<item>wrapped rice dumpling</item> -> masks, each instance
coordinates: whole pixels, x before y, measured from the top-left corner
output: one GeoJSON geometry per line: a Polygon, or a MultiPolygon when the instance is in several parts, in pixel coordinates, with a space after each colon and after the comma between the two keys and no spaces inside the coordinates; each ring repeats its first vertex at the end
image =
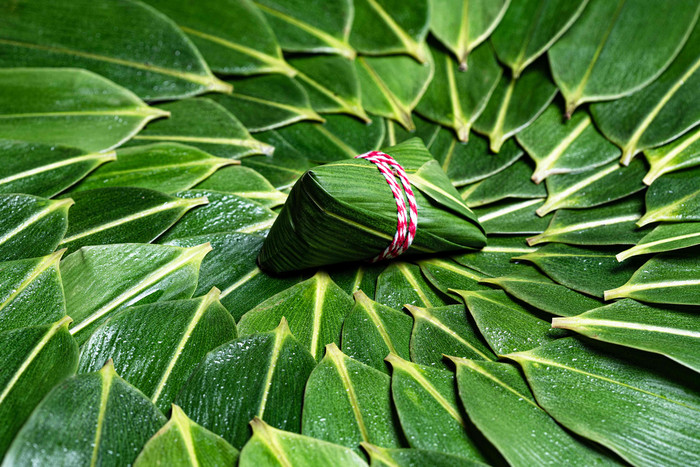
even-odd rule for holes
{"type": "Polygon", "coordinates": [[[394,239],[398,227],[402,227],[400,219],[397,227],[397,204],[405,203],[404,213],[410,213],[409,193],[413,192],[417,214],[414,239],[402,257],[481,248],[486,244],[486,237],[475,216],[466,206],[437,161],[430,154],[420,139],[413,138],[395,146],[382,150],[402,166],[410,183],[410,188],[399,191],[396,198],[387,180],[399,184],[390,174],[387,179],[372,160],[359,158],[331,163],[308,170],[293,186],[286,203],[267,236],[258,259],[261,268],[271,272],[278,273],[347,262],[380,259],[394,239]]]}

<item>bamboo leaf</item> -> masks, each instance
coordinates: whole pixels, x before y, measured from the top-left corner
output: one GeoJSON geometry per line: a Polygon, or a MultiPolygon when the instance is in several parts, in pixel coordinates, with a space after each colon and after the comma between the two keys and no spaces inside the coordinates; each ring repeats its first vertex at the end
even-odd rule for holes
{"type": "Polygon", "coordinates": [[[274,331],[238,338],[208,353],[200,365],[192,374],[175,401],[195,422],[222,437],[239,450],[250,437],[248,422],[255,417],[266,419],[271,425],[296,432],[301,430],[301,409],[304,387],[316,361],[291,333],[284,319],[274,331]]]}
{"type": "Polygon", "coordinates": [[[434,65],[430,55],[423,64],[405,56],[393,56],[389,57],[360,57],[354,62],[362,92],[362,105],[371,113],[395,120],[409,131],[415,130],[415,125],[411,117],[411,112],[417,105],[428,88],[434,73],[434,65]]]}
{"type": "Polygon", "coordinates": [[[198,48],[208,64],[215,71],[223,74],[246,75],[265,73],[280,73],[292,76],[294,72],[284,59],[272,28],[251,0],[208,0],[195,2],[162,0],[146,0],[146,2],[171,18],[198,48]]]}
{"type": "Polygon", "coordinates": [[[96,2],[85,0],[56,4],[48,0],[40,0],[22,4],[21,9],[10,3],[5,3],[0,11],[6,20],[0,28],[0,66],[5,67],[66,67],[85,68],[101,75],[129,89],[145,100],[160,100],[180,98],[211,91],[231,93],[231,86],[214,77],[198,51],[171,20],[151,7],[133,0],[118,2],[96,2]],[[64,24],[71,24],[72,28],[66,28],[64,24]]]}
{"type": "Polygon", "coordinates": [[[490,141],[490,147],[492,151],[498,153],[506,140],[531,124],[547,107],[555,97],[557,89],[549,78],[544,62],[540,60],[517,78],[502,76],[491,96],[487,105],[480,117],[474,122],[473,129],[477,132],[488,137],[490,141]]]}
{"type": "Polygon", "coordinates": [[[700,408],[698,393],[677,381],[680,375],[670,378],[664,374],[600,352],[571,338],[559,340],[533,350],[509,355],[520,364],[539,404],[560,423],[572,431],[609,448],[631,463],[639,465],[682,465],[695,462],[700,453],[695,436],[699,428],[697,415],[700,408]]]}
{"type": "Polygon", "coordinates": [[[325,356],[309,376],[305,391],[302,421],[302,433],[307,436],[335,443],[359,451],[360,442],[368,442],[386,447],[401,447],[400,427],[393,419],[390,384],[390,377],[376,369],[354,360],[341,352],[333,342],[326,346],[325,356]]]}
{"type": "Polygon", "coordinates": [[[486,289],[486,287],[479,285],[479,281],[486,277],[477,271],[450,260],[437,258],[416,261],[423,275],[432,285],[443,293],[448,294],[450,288],[457,288],[471,290],[486,289]]]}
{"type": "Polygon", "coordinates": [[[495,1],[483,0],[430,0],[430,31],[456,58],[462,70],[469,69],[468,58],[471,51],[488,38],[502,19],[510,3],[510,0],[499,0],[495,1]]]}
{"type": "MultiPolygon", "coordinates": [[[[0,372],[0,412],[3,422],[0,426],[0,453],[5,454],[13,439],[36,406],[55,385],[75,373],[78,356],[78,346],[67,330],[71,319],[65,316],[54,323],[20,328],[0,333],[0,346],[3,356],[3,363],[0,372]]],[[[4,461],[11,462],[12,454],[8,454],[4,461]]]]}
{"type": "Polygon", "coordinates": [[[75,203],[70,212],[68,229],[59,246],[67,249],[70,254],[83,246],[121,243],[150,243],[175,223],[190,209],[207,203],[206,197],[185,199],[167,195],[156,191],[138,188],[124,187],[111,187],[85,191],[72,194],[72,199],[75,203]]]}
{"type": "Polygon", "coordinates": [[[532,175],[532,180],[538,184],[549,176],[559,174],[584,172],[611,162],[620,156],[621,151],[596,130],[588,113],[584,111],[577,112],[570,119],[565,120],[558,105],[553,104],[548,107],[532,124],[516,135],[517,140],[536,164],[536,168],[532,175]]]}
{"type": "Polygon", "coordinates": [[[351,311],[344,320],[341,339],[343,353],[349,357],[385,373],[389,373],[384,358],[391,352],[409,360],[409,349],[412,323],[411,317],[401,312],[371,300],[360,290],[354,293],[355,304],[351,311]]]}
{"type": "Polygon", "coordinates": [[[700,165],[700,132],[700,128],[687,133],[682,137],[666,145],[653,149],[648,149],[643,152],[651,167],[649,171],[643,180],[645,184],[650,185],[662,175],[671,172],[700,165]]]}
{"type": "Polygon", "coordinates": [[[513,260],[516,256],[527,254],[537,251],[538,248],[528,247],[525,237],[511,236],[495,236],[489,238],[489,244],[478,251],[455,255],[451,258],[461,264],[488,276],[494,277],[512,273],[522,270],[524,266],[513,260]]]}
{"type": "Polygon", "coordinates": [[[23,327],[49,324],[58,321],[66,315],[65,303],[59,268],[59,261],[66,250],[61,250],[43,257],[4,262],[0,262],[0,332],[23,327]]]}
{"type": "Polygon", "coordinates": [[[254,435],[246,444],[241,452],[239,466],[244,467],[255,467],[263,464],[278,467],[286,467],[292,465],[302,467],[314,467],[320,465],[365,466],[367,465],[361,457],[351,449],[324,441],[286,431],[278,430],[269,425],[256,416],[250,423],[254,435]]]}
{"type": "Polygon", "coordinates": [[[462,188],[460,194],[470,208],[480,206],[508,198],[529,199],[546,197],[547,193],[544,186],[533,183],[530,178],[533,169],[527,161],[521,159],[499,172],[485,179],[462,188]]]}
{"type": "Polygon", "coordinates": [[[416,108],[417,112],[429,119],[454,130],[460,141],[467,141],[472,123],[476,120],[484,109],[492,92],[497,84],[502,72],[490,47],[486,45],[477,49],[466,58],[464,64],[466,71],[455,62],[453,58],[437,47],[430,47],[434,69],[434,74],[431,81],[416,108]]]}
{"type": "Polygon", "coordinates": [[[2,215],[0,223],[0,260],[5,261],[46,255],[54,251],[66,232],[68,220],[68,210],[74,204],[72,199],[51,200],[23,194],[0,194],[0,211],[2,215]]]}
{"type": "Polygon", "coordinates": [[[218,170],[202,182],[196,185],[195,189],[210,191],[215,191],[232,193],[238,196],[250,199],[268,208],[272,208],[284,204],[287,198],[286,194],[274,188],[267,179],[251,168],[239,166],[228,166],[218,170]]]}
{"type": "Polygon", "coordinates": [[[643,232],[648,232],[643,238],[638,241],[636,245],[616,255],[617,261],[623,261],[631,257],[644,254],[657,253],[691,247],[700,244],[700,222],[690,222],[686,223],[660,224],[650,232],[643,230],[643,232]]]}
{"type": "MultiPolygon", "coordinates": [[[[27,69],[0,69],[0,133],[4,138],[22,140],[34,143],[55,144],[76,147],[88,152],[103,152],[119,145],[137,133],[148,121],[169,115],[165,111],[145,105],[135,94],[90,71],[74,69],[39,68],[27,69]]],[[[44,9],[50,11],[50,6],[44,9]]]]}
{"type": "Polygon", "coordinates": [[[403,262],[393,262],[378,276],[375,299],[379,303],[395,309],[400,309],[407,304],[425,307],[443,306],[449,303],[450,299],[431,284],[422,276],[420,268],[416,265],[403,262]]]}
{"type": "Polygon", "coordinates": [[[4,460],[12,465],[28,466],[37,463],[44,465],[61,465],[70,464],[115,466],[133,463],[142,447],[166,421],[162,413],[139,391],[134,388],[117,375],[109,361],[101,371],[76,376],[55,387],[41,402],[15,439],[4,460]]]}
{"type": "MultiPolygon", "coordinates": [[[[385,119],[386,129],[386,136],[384,146],[394,145],[412,138],[417,137],[424,141],[428,148],[436,138],[442,127],[424,118],[417,114],[413,114],[412,118],[416,127],[415,131],[411,132],[408,131],[393,120],[385,119]]],[[[445,133],[449,135],[450,132],[445,133]]]]}
{"type": "Polygon", "coordinates": [[[700,221],[700,186],[697,182],[700,172],[700,168],[696,168],[670,174],[659,178],[646,192],[646,214],[638,221],[637,225],[642,226],[656,222],[700,221]]]}
{"type": "Polygon", "coordinates": [[[22,193],[51,198],[85,177],[89,173],[106,162],[115,161],[115,152],[95,153],[90,153],[74,148],[8,140],[0,140],[0,193],[22,193]]]}
{"type": "Polygon", "coordinates": [[[550,222],[551,216],[539,217],[534,214],[544,205],[543,199],[539,198],[524,200],[517,200],[514,202],[507,200],[494,203],[486,206],[475,208],[474,211],[478,218],[480,223],[487,234],[537,234],[545,231],[550,222]]]}
{"type": "Polygon", "coordinates": [[[350,297],[336,285],[325,272],[320,271],[312,277],[270,297],[246,313],[238,323],[239,332],[243,336],[273,330],[282,318],[286,319],[292,332],[301,345],[319,362],[323,357],[323,348],[332,343],[339,344],[343,320],[353,306],[350,297]]]}
{"type": "Polygon", "coordinates": [[[511,68],[513,75],[517,78],[527,66],[545,52],[567,31],[580,15],[589,0],[558,0],[554,1],[536,0],[521,0],[510,5],[491,37],[491,41],[500,61],[511,68]]]}
{"type": "Polygon", "coordinates": [[[382,448],[366,443],[362,443],[362,446],[369,456],[371,467],[407,467],[417,465],[430,465],[436,467],[448,467],[458,465],[468,467],[480,467],[488,464],[458,456],[435,451],[419,449],[392,449],[382,448]]]}
{"type": "Polygon", "coordinates": [[[700,103],[696,90],[700,84],[700,28],[696,26],[682,50],[666,71],[643,91],[613,102],[601,103],[591,106],[591,111],[596,123],[606,137],[622,148],[623,152],[621,163],[627,165],[637,153],[645,149],[658,146],[672,141],[700,123],[700,112],[694,111],[700,103]]]}
{"type": "Polygon", "coordinates": [[[700,6],[691,0],[662,5],[647,0],[623,1],[591,0],[579,19],[548,52],[554,79],[567,101],[567,114],[571,115],[578,106],[585,102],[615,99],[637,91],[656,79],[674,59],[686,41],[700,11],[700,6]],[[655,15],[648,15],[649,8],[654,8],[655,15]],[[633,68],[635,73],[626,73],[633,68]]]}
{"type": "Polygon", "coordinates": [[[235,338],[237,333],[233,319],[219,301],[219,290],[214,288],[207,295],[195,299],[160,302],[127,308],[110,319],[97,329],[82,347],[78,373],[88,373],[102,367],[106,361],[112,359],[115,367],[124,379],[144,393],[161,411],[166,412],[191,373],[205,356],[207,352],[235,338]]]}
{"type": "Polygon", "coordinates": [[[216,467],[223,467],[233,465],[237,462],[239,455],[238,451],[220,437],[191,421],[183,411],[178,406],[173,404],[171,418],[146,444],[134,463],[134,467],[147,467],[165,464],[197,467],[201,465],[216,467]]]}
{"type": "Polygon", "coordinates": [[[340,265],[336,267],[329,268],[327,271],[336,285],[337,285],[349,295],[361,291],[369,296],[375,296],[376,282],[379,275],[386,268],[386,264],[379,263],[373,264],[360,263],[359,265],[349,266],[351,265],[340,265]]]}
{"type": "Polygon", "coordinates": [[[203,244],[188,249],[161,245],[123,244],[84,247],[64,259],[61,263],[61,273],[66,299],[66,307],[68,314],[74,321],[71,332],[82,345],[99,325],[117,311],[129,306],[171,300],[191,298],[196,286],[199,267],[203,257],[212,249],[209,244],[203,244]]]}
{"type": "Polygon", "coordinates": [[[260,139],[275,146],[275,153],[271,156],[255,156],[243,159],[241,164],[253,168],[266,178],[276,189],[283,191],[288,191],[301,176],[309,169],[315,165],[309,161],[306,155],[300,152],[281,135],[278,131],[272,130],[256,135],[260,139]]]}
{"type": "Polygon", "coordinates": [[[625,284],[611,290],[605,290],[605,300],[625,297],[653,303],[672,304],[700,305],[700,259],[698,248],[679,252],[667,252],[655,256],[641,266],[629,279],[625,284]]]}

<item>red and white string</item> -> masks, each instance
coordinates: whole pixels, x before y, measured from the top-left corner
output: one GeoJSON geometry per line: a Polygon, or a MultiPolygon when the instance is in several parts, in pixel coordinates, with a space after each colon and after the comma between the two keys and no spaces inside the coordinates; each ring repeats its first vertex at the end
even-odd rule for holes
{"type": "Polygon", "coordinates": [[[405,252],[411,245],[415,237],[418,221],[416,200],[409,180],[403,167],[389,155],[379,151],[372,151],[355,157],[365,159],[375,164],[388,183],[396,202],[397,210],[397,228],[391,244],[381,253],[370,261],[374,262],[394,258],[405,252]],[[408,211],[404,199],[404,191],[408,202],[408,211]],[[396,176],[400,179],[403,190],[397,181],[396,176]]]}

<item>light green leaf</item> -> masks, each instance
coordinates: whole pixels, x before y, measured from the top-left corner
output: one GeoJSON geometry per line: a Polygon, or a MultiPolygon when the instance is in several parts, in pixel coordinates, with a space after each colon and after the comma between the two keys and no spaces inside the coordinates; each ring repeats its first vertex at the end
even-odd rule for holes
{"type": "Polygon", "coordinates": [[[576,433],[606,446],[634,465],[692,465],[700,456],[700,447],[696,441],[699,425],[700,398],[697,392],[679,382],[681,375],[676,373],[671,379],[660,371],[655,371],[603,353],[572,338],[559,340],[533,350],[509,355],[520,364],[539,404],[562,425],[576,433]]]}
{"type": "Polygon", "coordinates": [[[114,152],[90,153],[74,148],[8,140],[0,140],[0,193],[22,193],[51,198],[76,183],[100,165],[116,159],[114,152]]]}
{"type": "Polygon", "coordinates": [[[111,187],[78,192],[71,195],[75,205],[70,209],[68,229],[59,246],[67,249],[70,254],[83,246],[121,243],[150,243],[175,223],[190,209],[207,203],[206,197],[187,199],[179,198],[148,189],[125,187],[111,187]]]}
{"type": "Polygon", "coordinates": [[[191,298],[196,286],[199,266],[203,258],[211,249],[209,243],[190,248],[181,248],[161,245],[123,244],[84,247],[63,259],[60,267],[66,299],[67,314],[75,321],[70,331],[82,345],[99,325],[115,312],[128,306],[170,300],[191,298]]]}
{"type": "Polygon", "coordinates": [[[393,418],[389,376],[369,366],[354,360],[342,353],[333,342],[326,346],[325,356],[309,376],[304,397],[302,423],[302,434],[334,443],[359,451],[360,442],[367,442],[386,447],[400,447],[402,443],[399,424],[393,418]]]}
{"type": "Polygon", "coordinates": [[[429,119],[454,130],[460,141],[467,141],[472,123],[476,120],[484,109],[502,73],[491,48],[485,45],[475,50],[465,61],[466,71],[462,70],[450,55],[435,47],[430,48],[435,71],[431,81],[416,108],[417,112],[429,119]]]}
{"type": "Polygon", "coordinates": [[[241,451],[239,467],[258,467],[262,465],[268,465],[272,467],[287,467],[291,466],[306,467],[316,467],[320,465],[365,466],[367,465],[361,457],[351,449],[324,441],[286,431],[278,430],[269,425],[256,416],[250,423],[254,434],[241,451]]]}
{"type": "Polygon", "coordinates": [[[469,69],[467,58],[472,50],[489,37],[493,31],[502,19],[510,3],[510,0],[430,0],[430,29],[432,34],[455,55],[461,70],[469,69]]]}
{"type": "Polygon", "coordinates": [[[208,353],[200,365],[192,374],[176,401],[192,420],[222,437],[239,450],[250,437],[248,422],[255,417],[266,419],[271,425],[298,433],[301,428],[301,410],[303,394],[308,377],[315,365],[315,360],[308,352],[292,335],[284,319],[274,331],[238,338],[208,353]]]}
{"type": "Polygon", "coordinates": [[[165,465],[173,465],[197,467],[201,465],[215,467],[224,467],[235,465],[238,459],[239,452],[220,437],[191,421],[179,406],[173,404],[170,420],[148,441],[134,463],[134,467],[147,467],[165,465]]]}
{"type": "Polygon", "coordinates": [[[648,232],[643,238],[638,241],[636,245],[615,255],[619,262],[631,257],[644,254],[657,253],[691,247],[700,244],[700,222],[688,222],[686,223],[673,223],[657,225],[650,233],[645,229],[641,232],[648,232]]]}
{"type": "Polygon", "coordinates": [[[451,258],[461,264],[488,276],[499,276],[522,270],[525,266],[512,261],[517,256],[527,254],[537,251],[537,248],[529,247],[525,237],[511,236],[495,236],[488,239],[488,245],[478,251],[455,255],[451,258]]]}
{"type": "MultiPolygon", "coordinates": [[[[631,298],[646,302],[666,304],[700,305],[700,251],[697,247],[687,251],[662,253],[653,257],[639,268],[629,279],[625,284],[611,290],[605,290],[605,300],[619,298],[631,298]]],[[[639,258],[635,258],[629,261],[636,262],[639,258]]]]}
{"type": "Polygon", "coordinates": [[[474,123],[473,128],[476,132],[489,137],[491,151],[499,152],[505,141],[529,125],[546,109],[557,93],[557,89],[549,78],[544,62],[540,61],[528,69],[518,78],[502,76],[482,114],[474,123]]]}
{"type": "Polygon", "coordinates": [[[650,185],[659,177],[667,173],[700,165],[700,127],[670,143],[654,149],[648,149],[643,152],[651,167],[649,171],[643,180],[645,184],[650,185]]]}
{"type": "Polygon", "coordinates": [[[550,221],[550,216],[543,217],[539,217],[534,214],[544,205],[544,200],[539,198],[524,200],[517,200],[514,202],[510,200],[501,201],[477,208],[473,210],[477,216],[481,225],[487,234],[537,234],[543,232],[547,227],[550,221]]]}
{"type": "Polygon", "coordinates": [[[256,171],[250,168],[241,166],[229,166],[218,170],[201,183],[197,184],[195,188],[200,190],[226,192],[234,194],[238,196],[250,199],[266,207],[271,208],[284,204],[287,198],[286,194],[274,188],[270,182],[256,171]]]}
{"type": "Polygon", "coordinates": [[[700,167],[662,176],[650,186],[646,193],[646,214],[636,223],[641,226],[656,222],[675,222],[696,221],[700,220],[700,184],[697,183],[700,176],[700,167]]]}
{"type": "Polygon", "coordinates": [[[411,117],[411,112],[417,105],[428,88],[434,73],[434,66],[431,56],[426,62],[421,64],[406,56],[393,56],[389,57],[360,57],[354,62],[362,92],[362,105],[370,112],[396,121],[409,131],[415,130],[415,125],[411,117]]]}
{"type": "Polygon", "coordinates": [[[583,111],[578,112],[569,119],[565,119],[558,105],[554,104],[548,107],[535,121],[516,136],[518,142],[526,151],[536,164],[536,168],[532,175],[532,180],[538,184],[551,175],[583,172],[600,166],[615,160],[622,152],[613,144],[604,138],[597,130],[587,112],[583,111]]]}
{"type": "MultiPolygon", "coordinates": [[[[0,334],[0,350],[3,356],[0,372],[0,416],[4,422],[0,426],[0,454],[5,454],[13,439],[36,406],[55,385],[75,373],[78,356],[78,346],[67,330],[71,321],[70,317],[64,317],[54,323],[11,330],[0,334]]],[[[13,465],[11,453],[2,465],[13,465]]]]}
{"type": "Polygon", "coordinates": [[[547,465],[563,465],[567,464],[588,465],[616,464],[618,463],[575,439],[552,419],[543,409],[538,406],[524,379],[514,366],[502,363],[478,361],[450,357],[455,364],[460,397],[470,418],[512,466],[547,465]],[[494,413],[494,407],[498,407],[498,413],[508,413],[509,417],[501,417],[494,413]]]}
{"type": "Polygon", "coordinates": [[[354,293],[355,303],[354,307],[344,320],[341,339],[343,354],[383,372],[388,374],[388,368],[383,359],[390,353],[394,353],[405,359],[409,359],[409,350],[411,330],[413,321],[410,316],[392,308],[380,304],[368,298],[364,291],[360,290],[354,293]]]}
{"type": "Polygon", "coordinates": [[[585,102],[615,99],[639,90],[657,78],[675,58],[685,42],[700,12],[700,6],[695,0],[681,0],[671,3],[659,3],[653,0],[616,1],[602,0],[591,0],[579,19],[548,52],[554,79],[566,99],[567,114],[571,115],[578,106],[585,102]],[[651,8],[654,12],[653,16],[649,14],[651,8]]]}
{"type": "Polygon", "coordinates": [[[142,98],[148,100],[161,100],[181,98],[210,91],[231,93],[231,86],[217,79],[208,68],[199,52],[170,19],[154,9],[138,1],[100,2],[81,0],[58,4],[47,0],[22,3],[21,8],[9,2],[2,6],[0,13],[6,20],[0,28],[0,67],[67,67],[84,68],[99,74],[129,89],[142,98]]]}
{"type": "Polygon", "coordinates": [[[546,197],[547,193],[544,186],[535,184],[530,178],[533,170],[530,163],[521,159],[498,173],[476,183],[464,187],[459,191],[469,208],[481,206],[508,198],[530,199],[546,197]]]}
{"type": "Polygon", "coordinates": [[[145,105],[136,95],[104,78],[86,70],[72,69],[40,68],[28,69],[0,69],[0,133],[5,138],[21,140],[36,143],[55,144],[76,147],[88,152],[104,151],[118,146],[133,136],[149,121],[169,115],[165,111],[145,105]],[[37,94],[37,89],[43,90],[37,94]]]}
{"type": "Polygon", "coordinates": [[[382,448],[366,443],[362,443],[362,448],[368,453],[371,467],[405,467],[429,465],[433,467],[452,467],[457,465],[467,467],[479,467],[489,465],[482,462],[450,454],[435,451],[409,448],[410,449],[390,449],[382,448]]]}
{"type": "Polygon", "coordinates": [[[165,417],[141,392],[134,388],[117,375],[109,361],[101,371],[76,376],[55,387],[41,402],[15,439],[4,460],[3,465],[30,466],[36,463],[40,465],[89,465],[112,466],[128,465],[133,463],[142,447],[166,421],[165,417]]]}
{"type": "Polygon", "coordinates": [[[400,309],[407,304],[425,307],[445,306],[450,299],[427,281],[422,275],[419,267],[413,264],[396,261],[390,264],[378,277],[375,298],[377,302],[395,309],[400,309]]]}
{"type": "Polygon", "coordinates": [[[101,368],[107,360],[112,359],[115,367],[124,379],[144,393],[161,411],[166,412],[191,373],[209,351],[235,338],[237,333],[233,319],[219,301],[219,290],[214,288],[206,295],[195,299],[159,302],[127,308],[114,316],[97,329],[82,347],[78,373],[86,373],[101,368]]]}
{"type": "Polygon", "coordinates": [[[286,319],[292,332],[301,345],[319,362],[323,356],[323,348],[332,343],[339,343],[343,320],[352,308],[353,304],[349,296],[333,282],[325,272],[319,271],[312,277],[270,297],[243,315],[238,325],[241,336],[273,330],[282,318],[286,319]]]}
{"type": "Polygon", "coordinates": [[[281,73],[291,76],[295,73],[284,60],[273,30],[255,5],[249,0],[205,0],[196,2],[163,0],[146,0],[146,2],[171,18],[198,48],[208,64],[214,71],[224,74],[247,75],[265,73],[281,73]]]}
{"type": "Polygon", "coordinates": [[[519,76],[526,67],[549,49],[576,20],[584,9],[589,0],[520,0],[511,3],[491,37],[491,41],[500,61],[510,67],[515,78],[519,76]]]}

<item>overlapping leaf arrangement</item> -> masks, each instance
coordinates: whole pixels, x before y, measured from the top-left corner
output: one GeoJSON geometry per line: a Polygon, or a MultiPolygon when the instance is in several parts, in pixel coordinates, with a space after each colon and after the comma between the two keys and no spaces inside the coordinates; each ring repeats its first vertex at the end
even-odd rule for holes
{"type": "Polygon", "coordinates": [[[342,465],[517,465],[570,464],[697,465],[700,461],[700,35],[698,1],[611,0],[333,0],[119,0],[1,0],[0,9],[0,450],[4,465],[342,465]],[[381,264],[351,264],[289,276],[271,276],[257,267],[256,256],[292,185],[310,167],[399,143],[419,136],[486,229],[489,244],[480,251],[381,264]]]}

